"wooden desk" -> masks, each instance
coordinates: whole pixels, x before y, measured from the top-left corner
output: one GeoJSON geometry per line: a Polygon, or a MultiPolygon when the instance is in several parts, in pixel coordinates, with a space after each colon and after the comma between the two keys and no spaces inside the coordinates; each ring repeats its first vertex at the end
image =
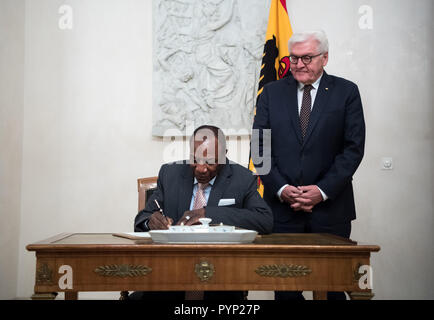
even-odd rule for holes
{"type": "Polygon", "coordinates": [[[350,240],[327,234],[275,234],[260,236],[251,244],[155,244],[150,240],[135,241],[106,234],[61,234],[52,238],[27,246],[27,250],[36,252],[36,264],[35,293],[31,298],[54,298],[56,292],[65,291],[65,299],[77,299],[79,291],[96,291],[217,290],[292,290],[314,291],[314,299],[326,299],[326,291],[347,291],[352,299],[370,299],[373,295],[370,289],[360,289],[359,284],[360,275],[358,267],[370,264],[370,253],[380,251],[379,245],[362,245],[350,240]],[[63,266],[70,266],[72,271],[72,289],[60,289],[59,280],[64,274],[65,270],[58,271],[63,266]]]}

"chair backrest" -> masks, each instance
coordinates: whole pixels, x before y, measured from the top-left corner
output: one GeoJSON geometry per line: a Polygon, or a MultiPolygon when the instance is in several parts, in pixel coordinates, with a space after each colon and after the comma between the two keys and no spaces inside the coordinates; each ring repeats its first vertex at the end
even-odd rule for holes
{"type": "Polygon", "coordinates": [[[147,200],[157,188],[157,181],[158,177],[150,177],[146,178],[141,178],[137,179],[138,187],[138,211],[140,211],[144,209],[146,205],[147,200]]]}

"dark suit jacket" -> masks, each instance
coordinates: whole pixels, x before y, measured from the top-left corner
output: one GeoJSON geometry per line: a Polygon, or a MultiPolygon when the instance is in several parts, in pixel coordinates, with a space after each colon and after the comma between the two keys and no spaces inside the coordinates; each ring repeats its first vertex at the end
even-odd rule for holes
{"type": "MultiPolygon", "coordinates": [[[[356,218],[352,184],[352,177],[360,163],[364,154],[365,126],[361,100],[357,85],[347,80],[324,73],[317,92],[304,141],[302,141],[301,130],[299,120],[297,96],[297,81],[291,76],[266,85],[259,99],[253,129],[271,129],[271,171],[266,175],[261,176],[264,186],[264,198],[273,210],[275,224],[285,224],[305,213],[294,212],[287,203],[281,203],[277,196],[277,191],[285,184],[296,186],[316,184],[330,199],[315,206],[311,215],[312,219],[323,225],[331,225],[347,222],[356,218]]],[[[260,139],[260,152],[262,152],[262,143],[260,139]]]]}
{"type": "MultiPolygon", "coordinates": [[[[257,231],[261,233],[270,233],[273,225],[273,218],[271,210],[257,192],[257,177],[252,172],[237,164],[227,162],[219,172],[212,187],[206,208],[206,216],[212,219],[211,224],[224,224],[257,231]],[[218,206],[219,199],[235,199],[235,204],[228,206],[218,206]]],[[[161,167],[158,178],[157,189],[147,202],[145,209],[139,212],[135,219],[135,231],[146,231],[143,223],[157,208],[153,199],[157,199],[167,216],[173,219],[175,224],[183,216],[184,212],[189,210],[192,197],[194,178],[192,169],[184,160],[184,164],[166,164],[161,167]]]]}

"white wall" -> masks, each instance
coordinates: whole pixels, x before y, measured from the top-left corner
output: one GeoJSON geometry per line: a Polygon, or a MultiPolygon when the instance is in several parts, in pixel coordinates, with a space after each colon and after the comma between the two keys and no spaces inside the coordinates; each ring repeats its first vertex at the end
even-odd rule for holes
{"type": "MultiPolygon", "coordinates": [[[[1,170],[8,175],[1,178],[2,213],[12,226],[1,225],[1,285],[3,298],[3,280],[11,288],[16,277],[17,250],[19,259],[17,297],[31,296],[33,290],[35,261],[34,253],[25,251],[25,245],[61,232],[105,232],[131,230],[137,204],[136,177],[156,175],[168,143],[151,137],[152,101],[152,1],[132,0],[123,1],[107,0],[26,0],[24,8],[16,1],[1,2],[1,12],[9,8],[15,12],[10,17],[14,22],[5,41],[8,47],[15,46],[25,56],[1,52],[2,62],[1,82],[2,138],[5,131],[11,136],[1,140],[1,170]],[[71,5],[74,19],[71,31],[58,29],[59,7],[65,3],[71,5]],[[19,230],[19,248],[12,249],[17,241],[13,236],[19,230]],[[4,249],[4,241],[12,241],[11,249],[4,249]],[[11,127],[5,129],[3,113],[11,127]],[[11,79],[12,90],[5,83],[4,79],[11,79]],[[9,57],[12,61],[4,64],[3,57],[9,57]],[[5,184],[14,186],[6,191],[5,184]],[[3,163],[5,157],[9,162],[8,166],[3,163]]],[[[432,270],[434,266],[433,246],[433,171],[432,165],[434,142],[431,122],[434,118],[432,84],[433,23],[430,16],[434,5],[428,0],[346,1],[342,0],[314,1],[288,0],[288,10],[294,30],[322,28],[329,34],[330,56],[327,72],[348,78],[358,83],[364,104],[367,127],[366,156],[354,178],[358,218],[353,224],[352,238],[361,242],[379,244],[383,251],[373,255],[374,289],[377,299],[398,298],[434,298],[432,270]],[[360,30],[358,8],[366,4],[373,8],[373,30],[360,30]],[[384,156],[394,157],[394,170],[380,171],[380,159],[384,156]]]]}
{"type": "Polygon", "coordinates": [[[23,66],[24,52],[24,1],[10,0],[0,1],[0,214],[1,218],[0,235],[0,299],[9,299],[15,297],[17,292],[17,284],[19,244],[20,205],[21,172],[22,144],[23,103],[24,81],[24,70],[23,66]]]}
{"type": "Polygon", "coordinates": [[[132,230],[134,217],[137,210],[137,196],[136,177],[155,175],[162,160],[161,153],[162,144],[151,137],[152,66],[151,61],[152,26],[151,1],[79,1],[69,2],[73,10],[73,28],[69,30],[58,29],[59,8],[64,1],[26,1],[26,35],[23,152],[22,216],[21,227],[18,296],[28,296],[32,291],[35,262],[34,253],[26,252],[24,248],[27,244],[60,232],[111,232],[115,230],[132,230]]]}

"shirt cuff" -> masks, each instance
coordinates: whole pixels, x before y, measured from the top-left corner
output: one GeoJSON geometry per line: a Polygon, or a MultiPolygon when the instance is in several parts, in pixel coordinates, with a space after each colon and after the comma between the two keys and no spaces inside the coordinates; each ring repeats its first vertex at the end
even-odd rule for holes
{"type": "Polygon", "coordinates": [[[281,194],[283,191],[285,187],[289,186],[290,185],[286,184],[280,188],[277,193],[278,199],[279,197],[280,202],[284,202],[283,201],[281,198],[281,194]]]}
{"type": "Polygon", "coordinates": [[[150,229],[148,225],[149,221],[149,217],[148,219],[144,220],[143,224],[145,228],[146,231],[150,231],[150,229]]]}
{"type": "Polygon", "coordinates": [[[328,199],[328,198],[326,194],[317,186],[317,187],[319,190],[322,196],[324,202],[325,201],[328,199]]]}

